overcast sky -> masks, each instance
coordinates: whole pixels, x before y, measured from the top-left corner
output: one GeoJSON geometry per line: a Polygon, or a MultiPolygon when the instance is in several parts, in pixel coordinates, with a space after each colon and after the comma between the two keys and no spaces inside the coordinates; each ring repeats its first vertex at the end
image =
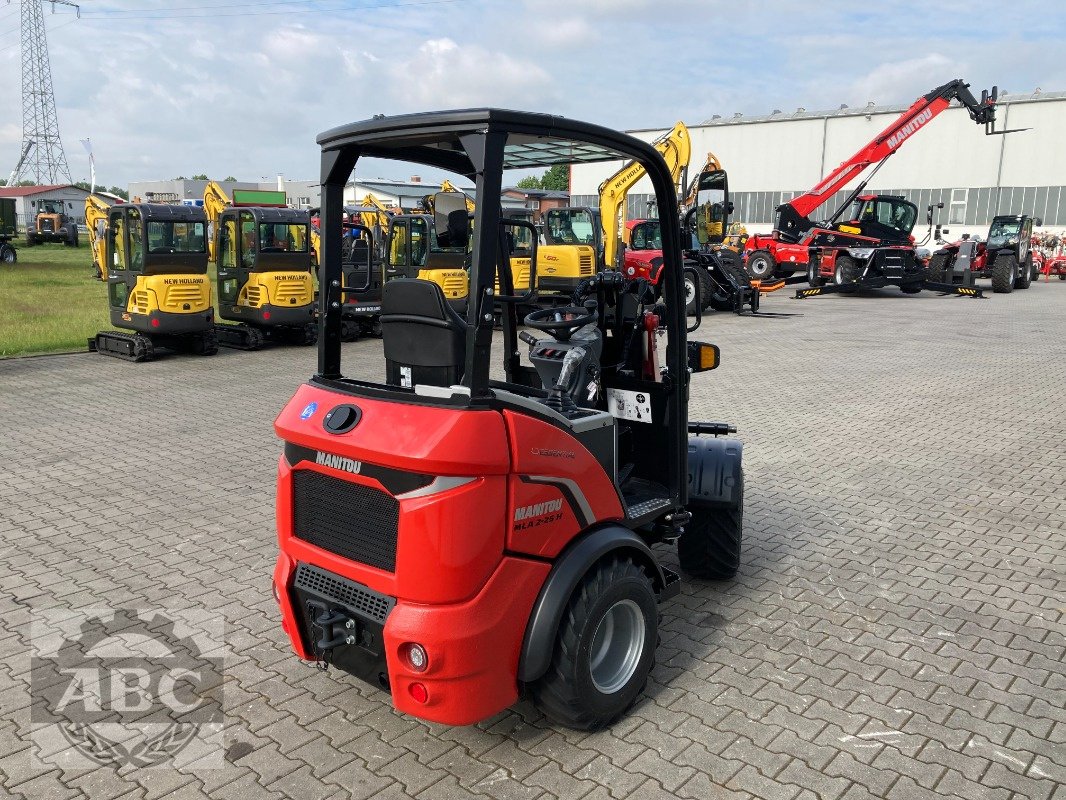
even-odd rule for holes
{"type": "MultiPolygon", "coordinates": [[[[81,20],[72,9],[44,4],[60,129],[74,180],[88,179],[88,161],[78,139],[92,138],[99,181],[108,185],[202,173],[254,181],[281,173],[292,179],[318,179],[317,133],[337,125],[383,114],[490,105],[555,113],[624,129],[667,127],[680,118],[691,124],[711,117],[835,107],[905,102],[956,76],[968,80],[976,91],[996,83],[1013,93],[1066,90],[1066,60],[1060,57],[1066,26],[1061,1],[903,0],[873,4],[765,0],[301,0],[81,0],[81,20]]],[[[21,135],[19,0],[0,1],[0,171],[5,177],[18,158],[21,135]]],[[[409,168],[377,163],[371,173],[405,178],[409,168]]]]}

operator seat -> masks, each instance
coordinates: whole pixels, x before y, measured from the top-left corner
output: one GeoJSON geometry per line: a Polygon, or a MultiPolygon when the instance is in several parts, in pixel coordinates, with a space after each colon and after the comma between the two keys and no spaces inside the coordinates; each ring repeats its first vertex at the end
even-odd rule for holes
{"type": "Polygon", "coordinates": [[[386,282],[383,288],[382,309],[380,320],[386,366],[386,382],[393,385],[410,386],[421,384],[450,386],[461,382],[465,365],[467,322],[446,302],[441,286],[430,281],[408,278],[400,278],[386,282]]]}

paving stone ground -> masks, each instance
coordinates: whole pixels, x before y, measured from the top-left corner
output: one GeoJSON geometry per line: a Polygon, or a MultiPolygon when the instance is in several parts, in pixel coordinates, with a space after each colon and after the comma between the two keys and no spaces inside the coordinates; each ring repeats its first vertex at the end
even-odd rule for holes
{"type": "MultiPolygon", "coordinates": [[[[293,657],[279,627],[269,582],[274,561],[273,494],[278,446],[270,422],[296,386],[314,371],[315,353],[304,348],[179,358],[136,366],[88,354],[0,361],[0,795],[31,798],[286,797],[311,798],[761,798],[765,800],[919,800],[930,797],[994,800],[1066,799],[1066,695],[1064,617],[1066,606],[1066,283],[1056,282],[981,301],[884,291],[870,297],[768,298],[763,309],[793,315],[762,319],[707,315],[697,337],[722,345],[723,367],[694,379],[692,419],[730,419],[746,443],[747,497],[744,562],[738,579],[718,585],[691,581],[663,609],[662,649],[645,698],[614,728],[592,735],[554,729],[526,702],[472,728],[449,728],[398,715],[382,692],[336,671],[321,672],[293,657]],[[226,616],[225,767],[47,769],[30,759],[29,611],[100,607],[210,609],[226,616]]],[[[347,373],[379,379],[384,371],[379,340],[344,345],[347,373]]]]}

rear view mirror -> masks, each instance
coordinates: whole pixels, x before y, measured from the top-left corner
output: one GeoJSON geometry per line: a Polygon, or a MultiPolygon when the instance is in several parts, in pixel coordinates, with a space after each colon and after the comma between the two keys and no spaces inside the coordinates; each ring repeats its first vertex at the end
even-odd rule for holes
{"type": "Polygon", "coordinates": [[[950,233],[950,229],[946,228],[942,228],[941,231],[943,234],[947,234],[950,233]]]}
{"type": "Polygon", "coordinates": [[[695,341],[689,341],[687,356],[688,366],[691,372],[696,373],[715,369],[720,364],[720,350],[718,346],[711,344],[695,341]]]}
{"type": "Polygon", "coordinates": [[[469,225],[465,194],[461,192],[439,192],[433,196],[434,220],[434,225],[438,246],[452,248],[466,248],[469,240],[469,225]]]}
{"type": "Polygon", "coordinates": [[[1033,221],[1034,226],[1039,227],[1043,225],[1043,221],[1041,217],[1035,217],[1033,221]]]}

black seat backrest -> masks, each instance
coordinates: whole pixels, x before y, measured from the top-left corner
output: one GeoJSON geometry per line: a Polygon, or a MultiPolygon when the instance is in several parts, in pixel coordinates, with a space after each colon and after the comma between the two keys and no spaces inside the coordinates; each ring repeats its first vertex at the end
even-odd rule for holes
{"type": "Polygon", "coordinates": [[[386,382],[394,385],[411,386],[422,384],[448,386],[460,383],[463,375],[465,359],[467,323],[448,305],[440,285],[426,280],[403,278],[388,281],[383,288],[382,309],[380,320],[386,365],[386,382]]]}

